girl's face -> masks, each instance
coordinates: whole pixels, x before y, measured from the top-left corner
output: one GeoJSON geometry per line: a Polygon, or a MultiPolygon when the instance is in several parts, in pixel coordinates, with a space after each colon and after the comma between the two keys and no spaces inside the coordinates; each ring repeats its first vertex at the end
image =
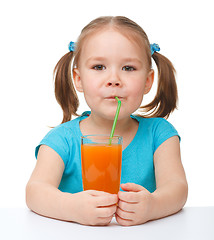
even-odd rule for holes
{"type": "Polygon", "coordinates": [[[144,94],[148,93],[152,85],[154,75],[153,70],[148,70],[146,58],[146,53],[136,44],[131,41],[114,29],[105,29],[93,35],[86,39],[81,50],[80,59],[78,63],[78,68],[74,70],[74,82],[78,91],[83,92],[87,103],[91,110],[91,114],[93,114],[106,119],[113,120],[117,106],[117,102],[114,97],[118,96],[122,103],[119,118],[120,119],[128,117],[140,107],[144,94]]]}

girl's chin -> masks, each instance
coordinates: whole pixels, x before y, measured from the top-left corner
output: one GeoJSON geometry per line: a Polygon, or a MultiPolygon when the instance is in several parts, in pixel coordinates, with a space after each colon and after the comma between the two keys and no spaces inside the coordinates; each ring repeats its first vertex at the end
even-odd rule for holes
{"type": "MultiPolygon", "coordinates": [[[[95,115],[101,118],[103,118],[103,120],[115,121],[114,120],[116,112],[116,108],[112,110],[108,109],[101,111],[103,112],[96,113],[94,112],[95,115]]],[[[124,118],[124,114],[122,109],[122,111],[120,110],[118,118],[118,121],[123,118],[124,118]]],[[[131,115],[127,115],[128,118],[131,115]]]]}
{"type": "Polygon", "coordinates": [[[111,110],[109,109],[103,109],[103,110],[98,112],[95,110],[96,111],[91,110],[93,116],[94,116],[108,120],[113,121],[116,113],[116,109],[111,110]]]}

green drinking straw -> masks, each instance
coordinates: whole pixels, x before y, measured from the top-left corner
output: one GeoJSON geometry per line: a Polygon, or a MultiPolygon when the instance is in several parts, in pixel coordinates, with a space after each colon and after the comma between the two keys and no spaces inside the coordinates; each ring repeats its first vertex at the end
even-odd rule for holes
{"type": "Polygon", "coordinates": [[[114,120],[110,136],[109,144],[111,144],[115,129],[119,113],[121,105],[121,102],[118,97],[115,97],[116,101],[117,99],[118,104],[114,120]]]}

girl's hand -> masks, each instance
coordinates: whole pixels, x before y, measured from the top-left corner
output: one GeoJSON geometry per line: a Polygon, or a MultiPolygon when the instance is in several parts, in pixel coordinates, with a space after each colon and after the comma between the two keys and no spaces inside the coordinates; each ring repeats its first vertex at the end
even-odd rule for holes
{"type": "Polygon", "coordinates": [[[127,183],[125,184],[121,184],[121,187],[125,192],[120,191],[118,194],[119,199],[118,206],[116,213],[116,219],[119,224],[125,226],[136,225],[144,223],[150,220],[151,219],[151,215],[153,203],[153,196],[148,190],[141,186],[133,183],[127,183]]]}
{"type": "Polygon", "coordinates": [[[74,194],[73,193],[72,199],[75,200],[74,206],[75,206],[74,212],[75,211],[74,221],[84,225],[106,225],[110,223],[116,211],[116,205],[118,201],[118,196],[115,194],[110,194],[105,192],[92,190],[89,190],[74,194]]]}

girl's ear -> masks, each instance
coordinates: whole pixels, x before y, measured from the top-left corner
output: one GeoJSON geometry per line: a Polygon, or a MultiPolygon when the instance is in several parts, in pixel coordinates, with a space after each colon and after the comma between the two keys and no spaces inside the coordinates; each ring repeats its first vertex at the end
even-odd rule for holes
{"type": "Polygon", "coordinates": [[[150,91],[153,84],[154,78],[154,71],[155,70],[151,69],[148,74],[145,86],[144,93],[145,94],[149,93],[149,91],[150,91]]]}
{"type": "Polygon", "coordinates": [[[83,92],[82,81],[81,83],[80,73],[78,69],[76,68],[74,68],[73,71],[73,78],[75,86],[77,90],[77,91],[82,92],[83,92]]]}

